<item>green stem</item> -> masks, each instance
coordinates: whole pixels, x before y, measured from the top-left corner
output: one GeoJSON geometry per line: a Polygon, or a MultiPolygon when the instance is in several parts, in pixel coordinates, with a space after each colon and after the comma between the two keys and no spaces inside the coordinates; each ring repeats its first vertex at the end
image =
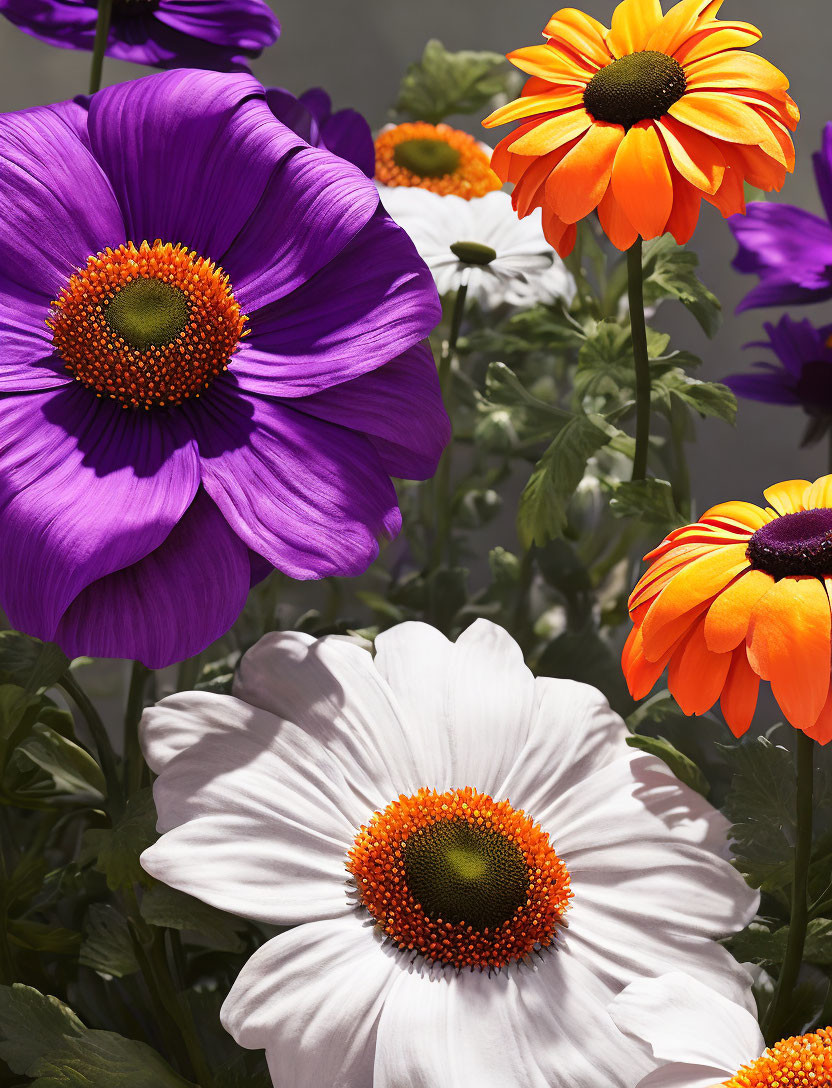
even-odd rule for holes
{"type": "Polygon", "coordinates": [[[812,850],[813,814],[814,741],[801,731],[796,729],[797,745],[796,760],[797,794],[796,802],[797,830],[794,852],[794,872],[789,929],[786,950],[775,993],[765,1023],[764,1033],[769,1046],[780,1039],[792,1004],[792,998],[802,963],[809,915],[808,894],[808,874],[812,850]]]}
{"type": "Polygon", "coordinates": [[[86,721],[96,747],[99,761],[107,784],[110,813],[114,821],[121,814],[124,804],[124,796],[118,770],[116,756],[105,726],[94,705],[80,686],[71,672],[67,671],[58,682],[58,686],[71,698],[86,721]]]}
{"type": "MultiPolygon", "coordinates": [[[[453,442],[453,436],[442,456],[436,479],[435,532],[430,563],[431,569],[437,569],[441,564],[443,555],[450,536],[451,526],[450,495],[453,442]]],[[[453,305],[449,337],[439,365],[439,379],[446,411],[453,419],[453,385],[452,364],[461,328],[467,293],[467,285],[463,284],[458,288],[453,305]]]]}
{"type": "Polygon", "coordinates": [[[650,428],[650,373],[644,309],[642,258],[642,240],[639,235],[627,253],[629,309],[635,370],[636,422],[636,443],[631,480],[646,479],[650,428]]]}
{"type": "Polygon", "coordinates": [[[89,93],[93,94],[100,90],[102,79],[103,62],[109,35],[113,0],[98,0],[98,10],[92,60],[91,64],[89,93]]]}
{"type": "Polygon", "coordinates": [[[201,673],[202,669],[202,655],[201,653],[184,660],[179,664],[177,672],[177,691],[188,691],[194,689],[201,673]]]}
{"type": "Polygon", "coordinates": [[[139,725],[144,709],[145,688],[152,671],[136,660],[132,667],[124,725],[124,748],[126,785],[128,798],[133,796],[141,787],[145,764],[139,741],[139,725]]]}

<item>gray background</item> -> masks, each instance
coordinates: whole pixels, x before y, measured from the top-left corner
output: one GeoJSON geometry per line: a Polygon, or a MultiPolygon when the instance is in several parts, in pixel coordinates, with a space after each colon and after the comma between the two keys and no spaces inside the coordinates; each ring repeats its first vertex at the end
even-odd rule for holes
{"type": "MultiPolygon", "coordinates": [[[[437,36],[450,48],[488,49],[501,52],[538,41],[541,29],[556,5],[550,0],[518,3],[507,0],[271,0],[284,26],[280,42],[253,65],[256,74],[267,84],[282,85],[297,93],[315,84],[326,87],[337,105],[360,108],[374,127],[383,123],[405,66],[420,55],[426,39],[437,36]]],[[[828,0],[749,0],[726,0],[721,17],[752,20],[764,33],[759,50],[788,74],[803,117],[797,136],[798,162],[780,198],[820,211],[810,163],[823,124],[832,117],[832,6],[828,0]]],[[[805,419],[800,409],[772,407],[744,401],[736,428],[710,421],[699,425],[699,441],[690,454],[696,508],[729,498],[755,499],[768,483],[791,477],[814,477],[827,471],[827,445],[798,449],[805,419]]],[[[705,205],[693,246],[701,255],[703,278],[724,302],[725,322],[716,338],[708,343],[688,314],[661,316],[677,345],[694,351],[705,359],[704,376],[714,379],[747,366],[751,353],[740,351],[743,343],[759,337],[762,321],[777,316],[775,311],[755,311],[735,317],[732,309],[755,280],[735,274],[729,266],[736,248],[729,230],[714,208],[705,205]]],[[[0,17],[0,110],[14,110],[67,97],[86,89],[90,55],[54,49],[21,32],[0,17]]],[[[146,73],[138,67],[106,60],[105,83],[128,79],[146,73]]],[[[608,24],[614,0],[570,0],[608,24]]],[[[832,303],[805,309],[819,323],[832,320],[832,303]]]]}

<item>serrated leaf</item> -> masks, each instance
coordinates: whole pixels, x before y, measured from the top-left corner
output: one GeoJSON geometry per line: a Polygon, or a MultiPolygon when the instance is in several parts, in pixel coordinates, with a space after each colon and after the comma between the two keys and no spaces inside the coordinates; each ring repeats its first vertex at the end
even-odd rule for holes
{"type": "Polygon", "coordinates": [[[27,692],[32,693],[51,686],[68,670],[70,661],[56,644],[42,641],[16,631],[0,631],[0,684],[13,683],[23,687],[27,692]]]}
{"type": "MultiPolygon", "coordinates": [[[[753,962],[763,965],[781,965],[784,959],[788,942],[789,926],[782,926],[772,931],[758,923],[753,923],[747,929],[730,940],[729,947],[735,957],[742,962],[753,962]]],[[[832,920],[824,918],[812,919],[808,924],[803,956],[805,962],[823,966],[832,966],[832,920]]]]}
{"type": "Polygon", "coordinates": [[[707,335],[713,337],[719,327],[721,316],[721,305],[715,295],[698,279],[696,272],[699,262],[697,255],[678,246],[670,235],[665,235],[645,245],[643,265],[645,303],[649,305],[668,298],[676,298],[691,312],[707,335]]]}
{"type": "Polygon", "coordinates": [[[610,510],[617,517],[638,519],[642,521],[667,526],[674,526],[682,523],[683,519],[676,508],[671,485],[668,481],[652,478],[640,480],[622,481],[616,484],[610,500],[610,510]]]}
{"type": "Polygon", "coordinates": [[[79,964],[104,974],[119,978],[127,976],[139,970],[127,921],[115,907],[107,903],[93,903],[86,912],[83,929],[83,940],[79,955],[79,964]]]}
{"type": "Polygon", "coordinates": [[[498,94],[507,94],[513,73],[502,54],[468,51],[450,52],[435,38],[427,42],[421,60],[410,64],[401,82],[395,108],[398,113],[412,119],[436,124],[452,114],[477,112],[498,94]]]}
{"type": "Polygon", "coordinates": [[[564,423],[536,466],[521,496],[518,517],[518,531],[524,547],[541,546],[550,539],[562,536],[567,520],[567,507],[585,472],[588,459],[606,445],[617,432],[602,417],[574,414],[564,423]]]}
{"type": "Polygon", "coordinates": [[[0,986],[0,1056],[14,1073],[35,1078],[31,1088],[150,1088],[194,1088],[169,1066],[159,1054],[146,1044],[106,1031],[87,1029],[70,1009],[56,998],[47,996],[28,986],[16,983],[13,987],[0,986]]]}
{"type": "Polygon", "coordinates": [[[733,424],[736,420],[737,406],[736,397],[728,387],[720,383],[703,381],[690,377],[680,368],[673,368],[653,380],[651,384],[651,394],[654,405],[663,405],[669,412],[672,398],[676,397],[703,417],[714,417],[733,424]]]}
{"type": "Polygon", "coordinates": [[[711,789],[705,776],[699,767],[686,755],[678,750],[673,744],[663,737],[655,737],[638,734],[634,734],[625,738],[628,745],[655,756],[664,761],[677,778],[686,785],[706,798],[711,789]]]}
{"type": "Polygon", "coordinates": [[[82,862],[94,861],[94,868],[106,876],[108,887],[113,891],[129,887],[137,883],[149,886],[152,878],[142,869],[139,860],[140,854],[156,840],[156,813],[151,789],[144,789],[128,801],[124,814],[113,829],[89,829],[84,835],[81,858],[82,862]]]}
{"type": "Polygon", "coordinates": [[[246,923],[240,919],[210,906],[184,893],[155,881],[143,894],[141,902],[141,915],[149,924],[181,931],[192,931],[204,937],[207,943],[219,951],[238,952],[245,947],[239,933],[245,929],[246,923]]]}

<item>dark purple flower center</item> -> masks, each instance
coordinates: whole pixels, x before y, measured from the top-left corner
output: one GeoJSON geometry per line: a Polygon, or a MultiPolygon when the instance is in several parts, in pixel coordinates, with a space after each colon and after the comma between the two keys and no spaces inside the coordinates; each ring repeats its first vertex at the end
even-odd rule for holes
{"type": "Polygon", "coordinates": [[[746,554],[753,566],[778,578],[801,575],[832,576],[832,509],[824,508],[790,513],[777,518],[756,531],[749,541],[746,554]]]}
{"type": "Polygon", "coordinates": [[[597,72],[588,83],[584,95],[584,106],[594,119],[623,126],[628,128],[642,120],[660,118],[685,94],[687,83],[684,68],[672,57],[659,51],[647,50],[633,53],[615,60],[597,72]]]}
{"type": "MultiPolygon", "coordinates": [[[[113,0],[113,13],[120,16],[141,15],[151,12],[159,7],[160,0],[113,0]]],[[[99,4],[98,0],[94,0],[93,6],[98,7],[99,4]]]]}
{"type": "Polygon", "coordinates": [[[812,360],[802,365],[797,387],[797,393],[806,412],[812,415],[832,417],[832,363],[822,360],[812,360]]]}

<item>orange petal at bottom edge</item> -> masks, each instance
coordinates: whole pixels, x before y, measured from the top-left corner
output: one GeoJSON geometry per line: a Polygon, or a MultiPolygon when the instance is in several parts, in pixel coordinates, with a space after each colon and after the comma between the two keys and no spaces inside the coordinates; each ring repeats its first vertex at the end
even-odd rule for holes
{"type": "Polygon", "coordinates": [[[816,722],[810,727],[804,727],[803,732],[822,746],[832,741],[832,689],[824,706],[816,722]]]}
{"type": "Polygon", "coordinates": [[[732,653],[714,653],[707,648],[704,635],[704,618],[702,618],[691,631],[687,638],[675,652],[670,663],[668,678],[668,688],[685,714],[695,715],[702,714],[711,708],[720,696],[733,660],[732,653]]]}
{"type": "Polygon", "coordinates": [[[753,719],[758,698],[760,679],[751,667],[748,661],[744,643],[734,651],[732,660],[720,699],[720,707],[727,724],[735,737],[739,738],[747,732],[753,719]]]}

